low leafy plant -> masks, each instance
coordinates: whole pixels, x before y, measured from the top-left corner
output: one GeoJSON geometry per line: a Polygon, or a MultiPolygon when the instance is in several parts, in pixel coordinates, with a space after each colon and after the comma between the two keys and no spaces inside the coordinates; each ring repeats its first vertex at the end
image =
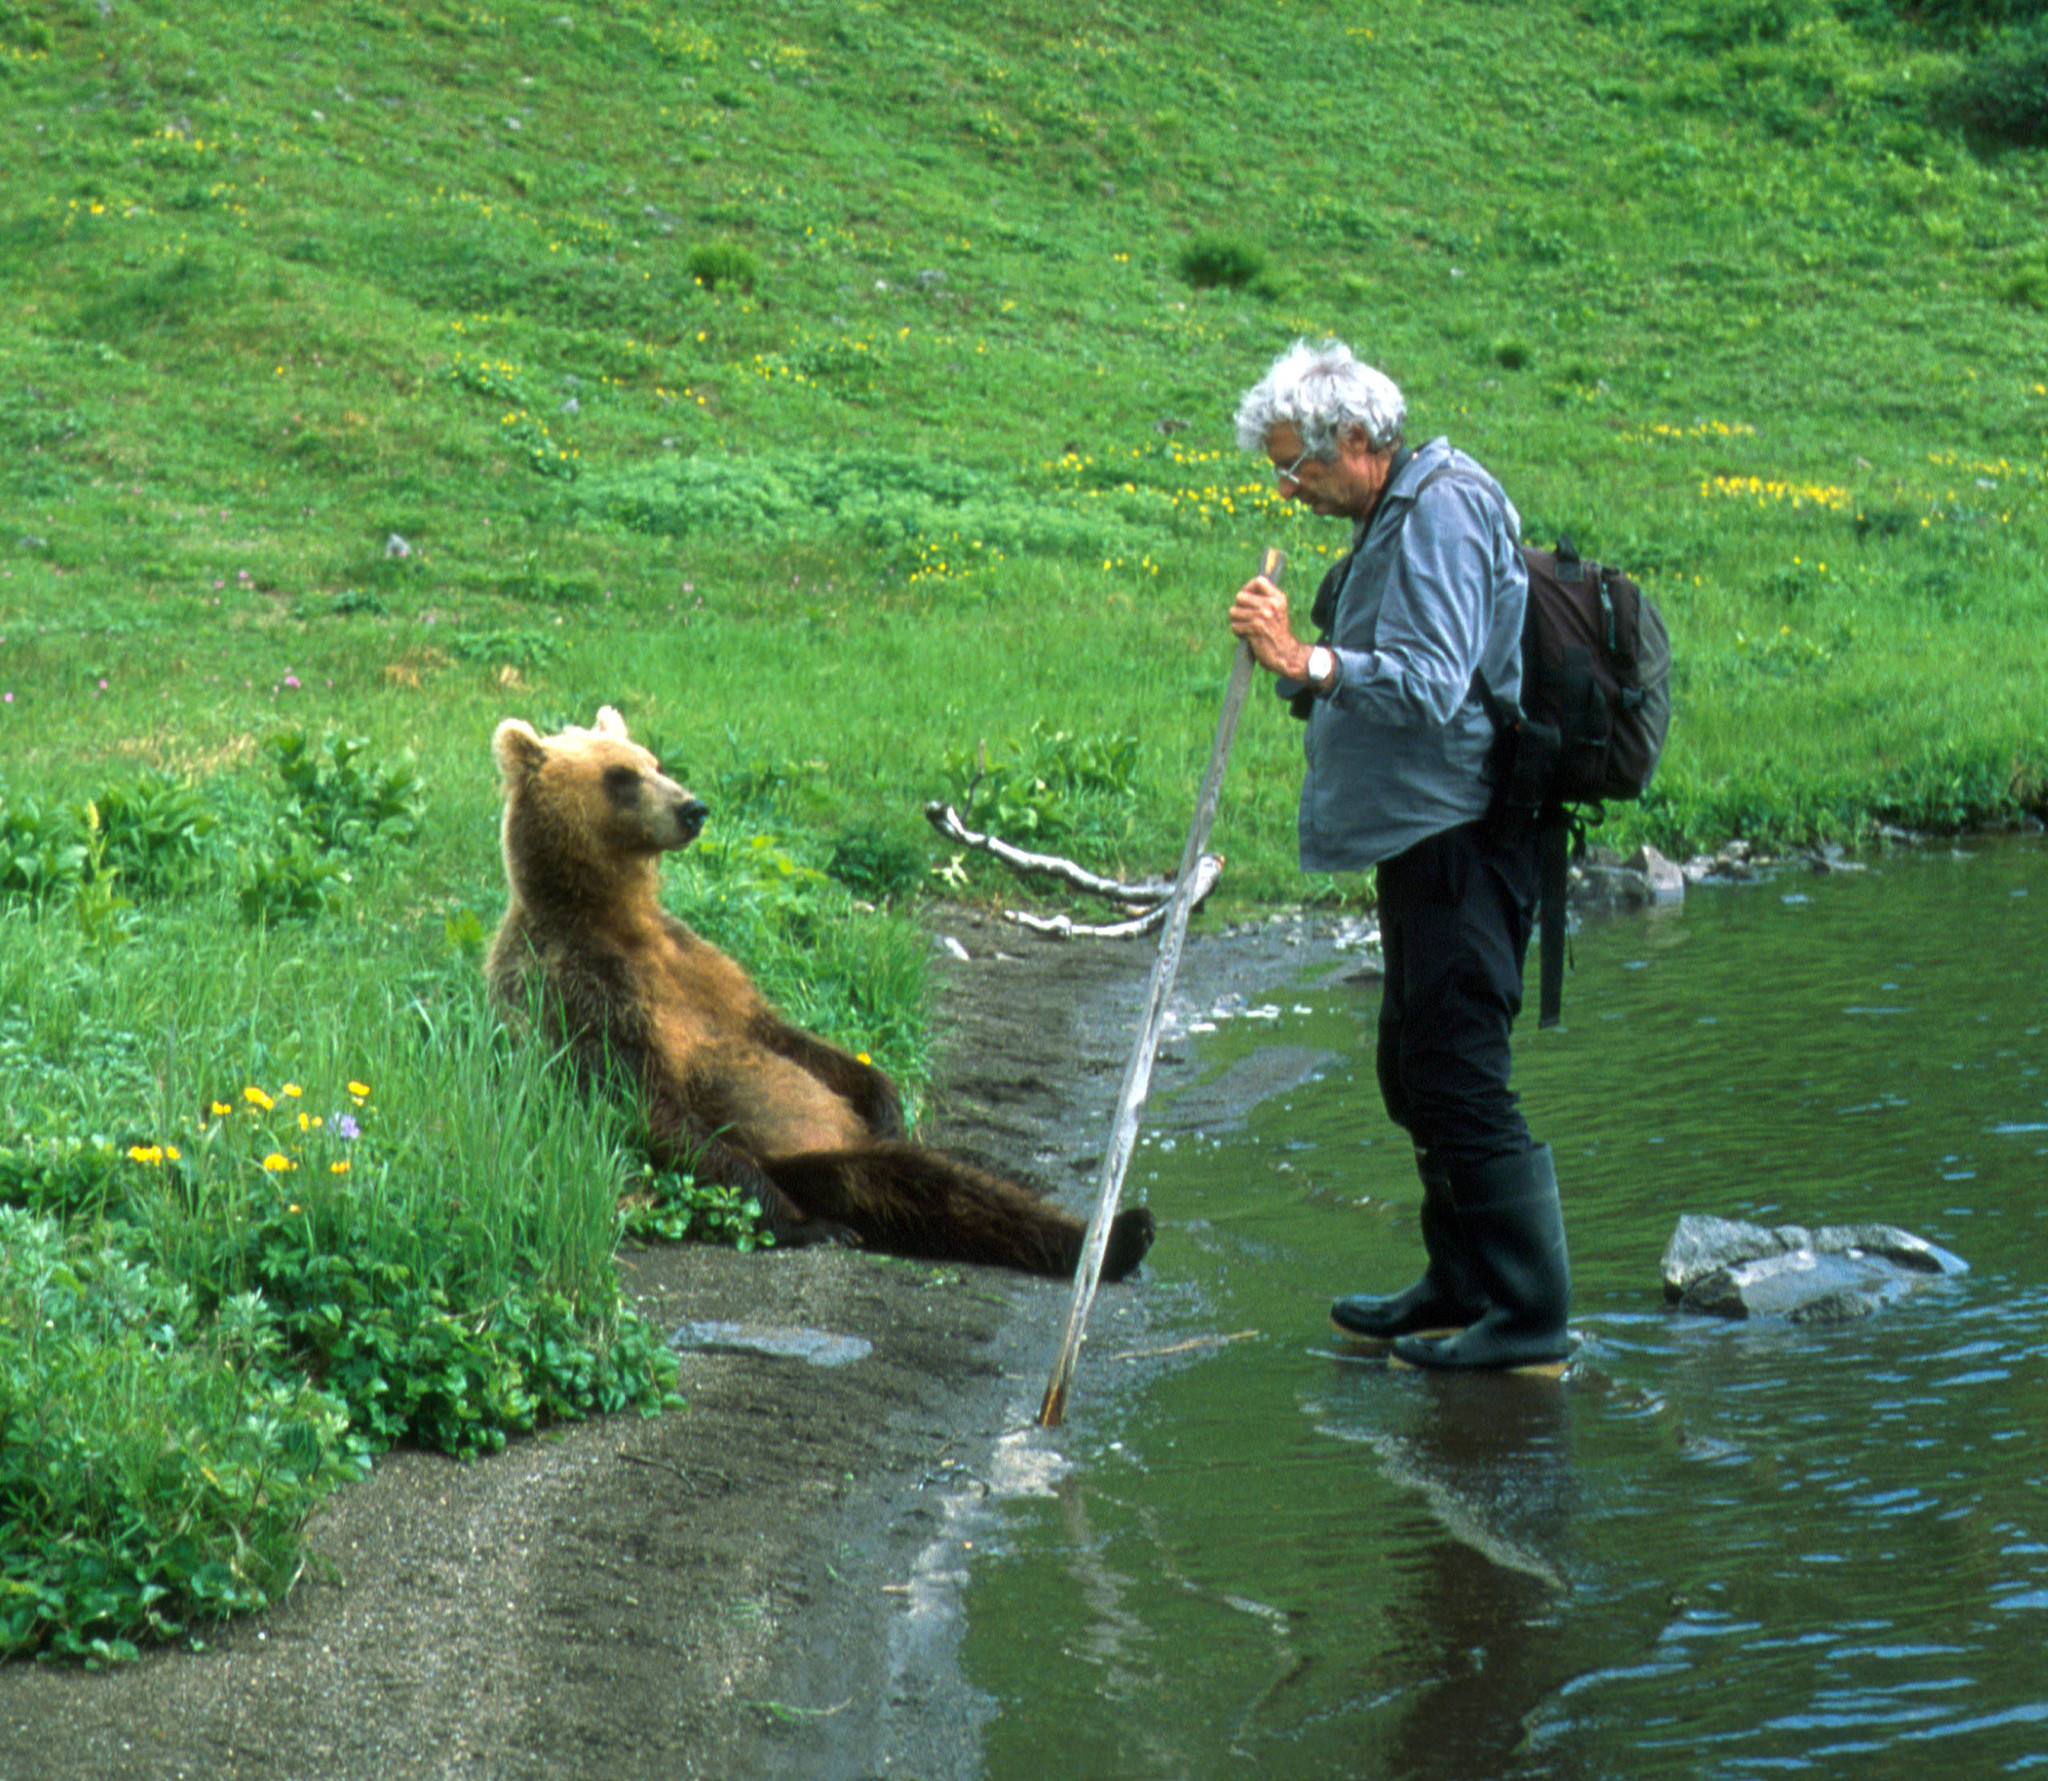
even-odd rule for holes
{"type": "Polygon", "coordinates": [[[515,1433],[529,1432],[545,1421],[635,1407],[659,1409],[675,1379],[674,1366],[636,1312],[614,1305],[609,1328],[596,1327],[563,1296],[528,1285],[512,1288],[480,1313],[466,1312],[447,1283],[422,1276],[389,1254],[390,1246],[370,1225],[375,1212],[358,1205],[355,1220],[317,1221],[295,1204],[274,1211],[248,1233],[248,1263],[265,1303],[273,1307],[293,1361],[346,1408],[349,1425],[377,1449],[407,1442],[463,1457],[496,1451],[515,1433]]]}
{"type": "Polygon", "coordinates": [[[560,633],[527,627],[457,633],[450,641],[451,652],[466,660],[532,672],[551,666],[562,656],[565,645],[560,633]]]}
{"type": "Polygon", "coordinates": [[[320,849],[314,840],[281,824],[275,833],[251,845],[243,854],[236,896],[243,918],[252,924],[313,919],[327,913],[347,891],[352,881],[346,858],[320,849]]]}
{"type": "Polygon", "coordinates": [[[63,803],[45,804],[31,796],[0,802],[0,892],[39,900],[74,892],[89,871],[93,852],[93,833],[89,810],[63,803]]]}
{"type": "Polygon", "coordinates": [[[1195,237],[1182,248],[1177,261],[1182,276],[1197,289],[1222,288],[1237,291],[1256,289],[1272,280],[1271,260],[1263,248],[1233,235],[1207,234],[1195,237]]]}
{"type": "Polygon", "coordinates": [[[1754,636],[1738,632],[1735,639],[1737,659],[1757,673],[1779,678],[1822,675],[1835,664],[1836,647],[1788,625],[1780,625],[1777,629],[1764,631],[1754,636]]]}
{"type": "Polygon", "coordinates": [[[95,800],[104,866],[141,893],[162,896],[186,888],[215,857],[222,832],[222,815],[199,786],[181,775],[160,771],[146,772],[135,780],[106,787],[95,800]]]}
{"type": "Polygon", "coordinates": [[[672,874],[680,888],[697,887],[690,919],[726,950],[742,958],[765,952],[764,935],[788,935],[798,948],[830,913],[821,911],[818,891],[830,881],[818,869],[803,862],[771,833],[759,832],[749,835],[710,835],[700,839],[682,858],[682,870],[672,874]]]}
{"type": "Polygon", "coordinates": [[[648,1163],[620,1198],[622,1234],[635,1239],[720,1244],[745,1252],[772,1245],[773,1237],[766,1227],[759,1199],[738,1187],[699,1182],[689,1173],[660,1169],[648,1163]]]}
{"type": "Polygon", "coordinates": [[[106,785],[88,803],[44,803],[34,798],[0,801],[0,895],[79,900],[80,918],[110,927],[118,914],[110,887],[114,881],[150,900],[194,891],[234,866],[239,904],[250,921],[313,917],[331,908],[350,880],[350,861],[417,840],[426,808],[426,789],[409,752],[380,761],[362,739],[308,736],[296,731],[275,735],[264,744],[278,778],[268,808],[160,769],[106,785]],[[83,901],[98,886],[99,902],[83,901]]]}
{"type": "Polygon", "coordinates": [[[2000,285],[2000,295],[2007,303],[2039,311],[2048,311],[2048,263],[2033,263],[2016,268],[2000,285]]]}
{"type": "Polygon", "coordinates": [[[1910,828],[1954,832],[1990,821],[2012,802],[2015,792],[2015,764],[2009,760],[1931,744],[1913,761],[1888,774],[1881,814],[1888,820],[1910,828]]]}
{"type": "Polygon", "coordinates": [[[736,242],[721,240],[698,243],[692,246],[686,256],[686,266],[692,277],[707,290],[725,288],[752,291],[760,273],[759,259],[752,250],[736,242]]]}
{"type": "Polygon", "coordinates": [[[1689,15],[1673,28],[1673,35],[1697,48],[1712,52],[1761,44],[1781,42],[1797,28],[1829,13],[1825,0],[1697,0],[1689,15]]]}
{"type": "Polygon", "coordinates": [[[858,823],[841,832],[836,839],[826,869],[830,875],[856,893],[882,902],[908,896],[922,885],[928,864],[928,850],[876,823],[858,823]]]}
{"type": "Polygon", "coordinates": [[[272,735],[263,745],[279,779],[269,831],[250,836],[242,846],[236,896],[242,915],[251,923],[314,919],[336,906],[353,886],[352,863],[416,842],[423,826],[427,792],[410,750],[380,761],[364,739],[290,731],[272,735]]]}
{"type": "Polygon", "coordinates": [[[1969,132],[1992,143],[2021,148],[2048,145],[2048,14],[2000,32],[1979,49],[1944,91],[1938,105],[1945,117],[1969,132]]]}
{"type": "Polygon", "coordinates": [[[386,845],[405,845],[417,840],[426,811],[427,791],[411,751],[403,750],[387,761],[376,758],[367,739],[329,733],[314,739],[301,730],[273,734],[263,745],[281,783],[280,816],[323,852],[361,853],[386,845]]]}
{"type": "Polygon", "coordinates": [[[1100,845],[1121,837],[1133,803],[1138,746],[1133,735],[1084,737],[1039,720],[993,754],[985,747],[951,750],[945,763],[950,777],[963,782],[961,813],[969,825],[1005,839],[1035,843],[1078,840],[1100,845]]]}
{"type": "Polygon", "coordinates": [[[350,883],[350,861],[416,842],[423,825],[428,793],[409,750],[381,760],[362,739],[289,732],[274,735],[263,745],[278,776],[268,810],[170,772],[154,771],[107,785],[85,804],[0,797],[0,895],[78,902],[80,919],[112,931],[126,905],[110,888],[115,881],[147,898],[161,899],[196,889],[235,861],[238,902],[250,921],[311,918],[329,910],[350,883]]]}
{"type": "Polygon", "coordinates": [[[45,1139],[21,1138],[0,1147],[0,1206],[11,1206],[68,1221],[119,1219],[127,1215],[126,1179],[119,1149],[109,1141],[67,1134],[45,1139]]]}
{"type": "Polygon", "coordinates": [[[302,1380],[274,1371],[281,1335],[268,1307],[250,1294],[225,1302],[210,1320],[198,1316],[191,1293],[114,1250],[67,1237],[56,1221],[0,1207],[0,1521],[9,1531],[0,1551],[0,1655],[52,1654],[101,1661],[133,1657],[140,1643],[174,1637],[204,1620],[267,1606],[298,1575],[303,1521],[321,1497],[366,1469],[338,1402],[302,1380]]]}

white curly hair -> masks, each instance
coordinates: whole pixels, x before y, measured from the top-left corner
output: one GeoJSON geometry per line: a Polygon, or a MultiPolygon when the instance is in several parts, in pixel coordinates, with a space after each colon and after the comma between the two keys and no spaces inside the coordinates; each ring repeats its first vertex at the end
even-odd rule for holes
{"type": "Polygon", "coordinates": [[[1237,444],[1246,451],[1261,449],[1274,427],[1285,422],[1296,427],[1304,447],[1319,460],[1336,456],[1338,437],[1354,427],[1362,430],[1374,451],[1395,449],[1400,443],[1406,418],[1405,398],[1391,378],[1357,358],[1350,347],[1332,339],[1317,347],[1298,339],[1241,399],[1234,418],[1237,444]]]}

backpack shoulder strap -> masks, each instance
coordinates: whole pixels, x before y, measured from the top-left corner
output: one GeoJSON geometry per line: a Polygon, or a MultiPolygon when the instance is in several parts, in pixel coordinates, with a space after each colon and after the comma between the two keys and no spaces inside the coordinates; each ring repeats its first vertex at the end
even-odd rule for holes
{"type": "MultiPolygon", "coordinates": [[[[1410,511],[1424,493],[1437,482],[1448,477],[1454,477],[1479,485],[1477,478],[1466,476],[1455,462],[1447,461],[1435,466],[1426,473],[1412,490],[1399,497],[1410,511]]],[[[1401,516],[1405,524],[1406,512],[1401,516]]]]}
{"type": "Polygon", "coordinates": [[[1559,1025],[1567,946],[1567,910],[1571,824],[1561,809],[1545,812],[1537,828],[1539,891],[1539,1030],[1559,1025]]]}
{"type": "MultiPolygon", "coordinates": [[[[1567,908],[1570,852],[1574,838],[1573,821],[1560,805],[1542,810],[1537,822],[1539,989],[1539,1029],[1560,1025],[1563,980],[1568,954],[1567,908]]],[[[1476,669],[1469,688],[1499,732],[1513,729],[1523,721],[1523,714],[1516,702],[1501,699],[1476,669]]],[[[1408,511],[1437,480],[1461,474],[1457,464],[1448,462],[1431,469],[1405,498],[1408,511]]],[[[1580,560],[1568,537],[1561,537],[1556,553],[1558,571],[1571,579],[1583,573],[1580,560]]],[[[1466,475],[1462,479],[1476,484],[1478,479],[1466,475]]]]}

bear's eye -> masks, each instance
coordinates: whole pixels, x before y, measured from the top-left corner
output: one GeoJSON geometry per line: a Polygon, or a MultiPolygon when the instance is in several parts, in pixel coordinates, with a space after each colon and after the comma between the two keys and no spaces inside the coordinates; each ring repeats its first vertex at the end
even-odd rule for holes
{"type": "Polygon", "coordinates": [[[603,783],[607,796],[615,803],[625,803],[636,795],[640,775],[635,768],[621,763],[606,767],[603,777],[603,783]]]}

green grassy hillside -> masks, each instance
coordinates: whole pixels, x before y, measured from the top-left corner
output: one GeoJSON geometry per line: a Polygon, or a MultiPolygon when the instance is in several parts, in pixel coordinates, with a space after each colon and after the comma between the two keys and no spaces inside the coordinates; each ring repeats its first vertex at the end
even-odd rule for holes
{"type": "MultiPolygon", "coordinates": [[[[2041,154],[1980,159],[1929,119],[1957,54],[1843,24],[1822,4],[1108,7],[1085,27],[1037,6],[188,4],[10,6],[0,27],[0,97],[11,145],[0,196],[1,496],[13,516],[0,586],[9,781],[85,790],[111,758],[210,771],[278,721],[338,721],[420,749],[468,850],[489,802],[484,733],[504,710],[578,714],[609,698],[674,748],[686,772],[798,781],[790,823],[874,819],[913,835],[920,801],[962,786],[948,756],[1026,747],[1032,726],[1139,744],[1115,845],[1170,860],[1229,655],[1216,615],[1265,540],[1290,545],[1305,582],[1333,539],[1281,510],[1224,427],[1234,396],[1294,334],[1342,333],[1404,381],[1420,432],[1448,431],[1500,470],[1537,538],[1557,530],[1648,574],[1679,634],[1681,723],[1648,827],[1670,846],[1745,831],[1842,833],[1876,812],[1930,822],[2040,799],[2043,429],[2048,410],[2041,154]],[[1217,236],[1246,287],[1197,289],[1180,269],[1189,245],[1217,236]]],[[[1286,895],[1292,736],[1268,721],[1251,729],[1227,825],[1240,895],[1286,895]]]]}

